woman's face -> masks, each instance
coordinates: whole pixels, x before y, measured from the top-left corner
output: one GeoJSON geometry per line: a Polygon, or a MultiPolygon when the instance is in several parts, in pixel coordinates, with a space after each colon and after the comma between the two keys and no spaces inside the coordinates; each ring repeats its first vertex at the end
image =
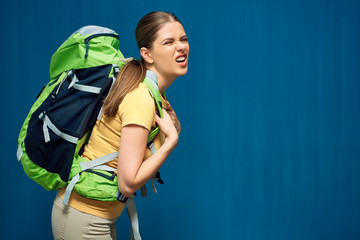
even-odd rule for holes
{"type": "Polygon", "coordinates": [[[157,33],[157,36],[155,40],[151,49],[149,49],[149,53],[153,61],[153,69],[157,74],[165,78],[175,79],[178,76],[186,75],[188,68],[188,62],[189,48],[188,39],[186,35],[185,31],[182,25],[178,22],[169,22],[164,24],[157,33]]]}

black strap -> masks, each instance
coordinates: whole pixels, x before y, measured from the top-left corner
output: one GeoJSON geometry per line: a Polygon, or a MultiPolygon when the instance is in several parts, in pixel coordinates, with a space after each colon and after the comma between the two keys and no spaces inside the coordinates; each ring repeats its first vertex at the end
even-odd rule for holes
{"type": "Polygon", "coordinates": [[[115,174],[114,172],[111,176],[104,174],[106,173],[102,173],[98,171],[96,171],[92,169],[88,169],[83,172],[88,172],[93,173],[97,175],[105,178],[111,181],[113,181],[116,175],[115,174]]]}
{"type": "Polygon", "coordinates": [[[158,171],[155,176],[155,180],[157,180],[160,184],[164,184],[164,182],[161,178],[160,176],[160,172],[158,171]]]}

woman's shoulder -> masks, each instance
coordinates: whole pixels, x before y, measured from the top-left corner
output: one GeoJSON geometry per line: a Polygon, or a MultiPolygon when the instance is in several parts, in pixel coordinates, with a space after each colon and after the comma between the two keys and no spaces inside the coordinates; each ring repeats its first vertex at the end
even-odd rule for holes
{"type": "Polygon", "coordinates": [[[120,109],[121,108],[128,106],[133,107],[138,109],[149,108],[151,109],[155,108],[154,101],[150,93],[146,84],[141,82],[136,89],[135,89],[126,95],[120,105],[120,109]]]}
{"type": "Polygon", "coordinates": [[[155,111],[155,104],[153,99],[145,83],[140,83],[137,88],[132,91],[126,95],[119,107],[118,115],[121,120],[123,126],[130,124],[137,124],[145,127],[148,129],[150,129],[154,121],[155,111]]]}
{"type": "Polygon", "coordinates": [[[125,96],[124,100],[126,99],[130,99],[133,101],[139,101],[145,103],[147,102],[152,103],[154,101],[150,93],[148,88],[145,83],[141,82],[138,86],[137,88],[136,88],[125,96]]]}
{"type": "Polygon", "coordinates": [[[147,93],[149,94],[144,94],[147,95],[145,96],[150,96],[150,98],[152,98],[151,95],[149,93],[149,90],[147,86],[144,82],[143,82],[139,83],[139,84],[136,89],[134,89],[131,93],[130,91],[130,95],[132,93],[139,93],[143,94],[146,92],[147,93]]]}

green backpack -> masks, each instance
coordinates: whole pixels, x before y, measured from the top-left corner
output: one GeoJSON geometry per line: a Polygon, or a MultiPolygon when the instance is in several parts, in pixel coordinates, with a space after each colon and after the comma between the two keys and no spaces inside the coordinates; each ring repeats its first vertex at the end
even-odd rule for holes
{"type": "MultiPolygon", "coordinates": [[[[119,48],[119,36],[111,29],[95,26],[86,26],[73,33],[52,56],[50,66],[50,81],[40,92],[36,101],[31,108],[20,131],[18,142],[17,158],[22,163],[24,170],[28,176],[47,190],[56,190],[67,186],[64,203],[68,204],[70,194],[73,190],[81,195],[91,199],[95,199],[103,201],[112,201],[119,200],[123,202],[127,200],[118,189],[117,178],[114,173],[115,169],[103,164],[117,158],[117,152],[90,161],[81,157],[81,152],[89,137],[96,120],[101,118],[102,113],[101,109],[103,100],[107,95],[119,71],[129,59],[125,59],[119,48]]],[[[156,77],[153,73],[148,71],[144,81],[155,100],[160,115],[162,118],[162,109],[160,93],[157,84],[156,77]]],[[[153,154],[154,148],[152,141],[159,131],[158,127],[149,134],[148,145],[153,154]]]]}

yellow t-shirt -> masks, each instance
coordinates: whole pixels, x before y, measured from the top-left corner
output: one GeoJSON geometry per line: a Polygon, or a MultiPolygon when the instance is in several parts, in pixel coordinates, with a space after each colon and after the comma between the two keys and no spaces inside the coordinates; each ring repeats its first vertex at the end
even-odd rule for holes
{"type": "MultiPolygon", "coordinates": [[[[97,121],[92,131],[89,141],[85,147],[82,157],[86,158],[90,160],[95,159],[113,152],[118,151],[121,135],[121,128],[130,124],[134,124],[145,127],[150,131],[155,128],[155,110],[156,108],[154,100],[150,94],[146,84],[140,83],[136,89],[125,96],[122,102],[119,106],[118,111],[115,117],[111,118],[104,115],[101,119],[97,121]]],[[[82,212],[83,212],[108,219],[119,217],[125,206],[121,201],[114,201],[108,202],[89,199],[85,198],[72,191],[68,205],[82,212]]],[[[155,147],[158,149],[164,141],[164,136],[161,132],[154,140],[155,147]]],[[[117,169],[117,161],[116,159],[106,164],[116,169],[117,169]]],[[[162,106],[166,109],[170,104],[162,97],[162,106]]],[[[152,156],[150,151],[147,147],[145,154],[144,160],[152,156]]],[[[60,189],[59,193],[62,199],[65,193],[65,189],[60,189]]]]}

